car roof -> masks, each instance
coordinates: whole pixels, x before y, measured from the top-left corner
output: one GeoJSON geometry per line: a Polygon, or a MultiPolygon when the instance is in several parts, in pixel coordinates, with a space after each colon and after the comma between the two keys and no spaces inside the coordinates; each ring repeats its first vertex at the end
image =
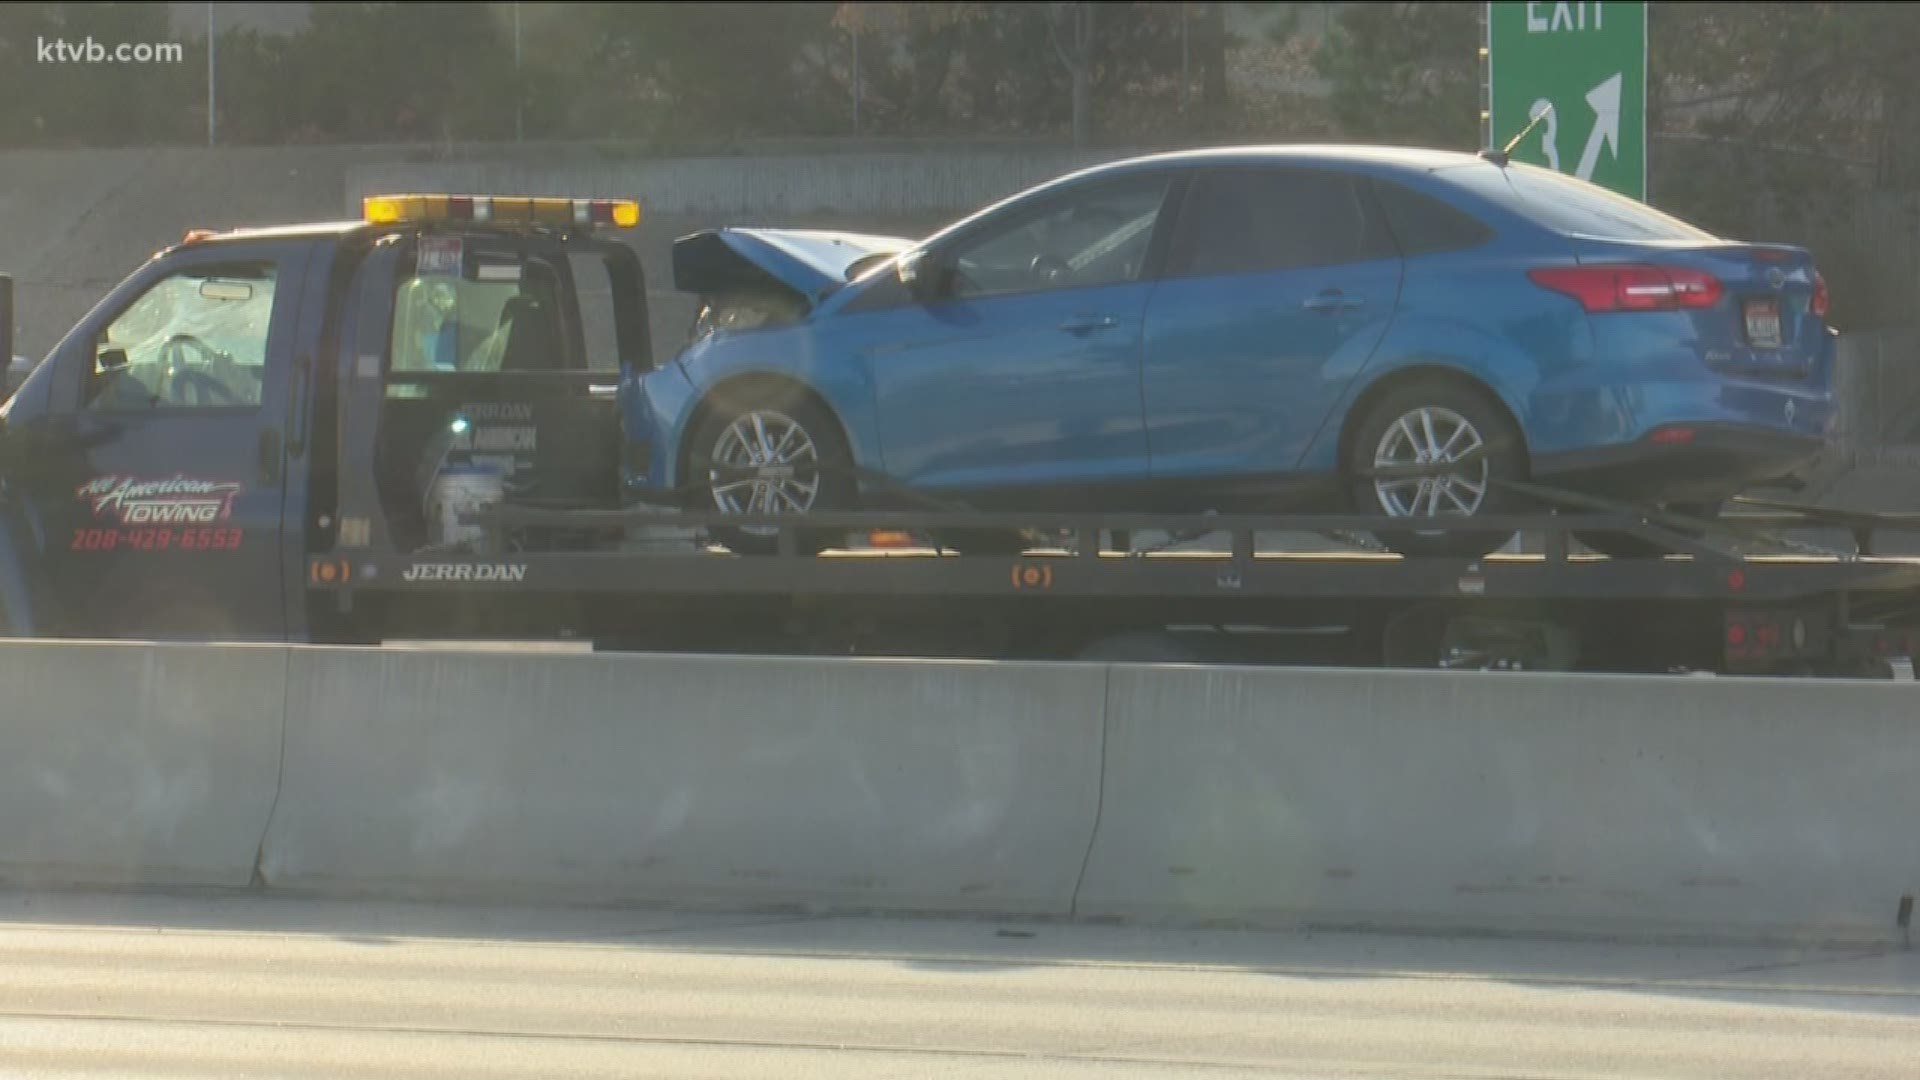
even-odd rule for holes
{"type": "Polygon", "coordinates": [[[1214,147],[1157,153],[1104,163],[1078,172],[1078,177],[1178,165],[1292,164],[1348,167],[1358,165],[1412,171],[1430,171],[1467,165],[1492,166],[1475,153],[1430,148],[1331,144],[1285,144],[1214,147]]]}
{"type": "Polygon", "coordinates": [[[1346,168],[1357,166],[1389,172],[1429,172],[1466,166],[1497,167],[1477,154],[1429,148],[1338,144],[1277,144],[1228,146],[1169,151],[1105,162],[1055,177],[1001,199],[947,225],[926,239],[926,243],[937,243],[1010,206],[1032,199],[1045,199],[1083,182],[1166,168],[1201,166],[1286,164],[1346,168]]]}

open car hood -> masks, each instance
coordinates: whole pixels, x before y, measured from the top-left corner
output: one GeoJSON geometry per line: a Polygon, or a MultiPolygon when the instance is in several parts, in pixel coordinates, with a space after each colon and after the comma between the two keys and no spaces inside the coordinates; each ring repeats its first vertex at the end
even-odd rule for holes
{"type": "Polygon", "coordinates": [[[777,288],[797,295],[810,308],[857,275],[916,245],[917,240],[827,231],[744,228],[724,228],[698,232],[674,241],[672,262],[676,290],[708,296],[777,288]]]}

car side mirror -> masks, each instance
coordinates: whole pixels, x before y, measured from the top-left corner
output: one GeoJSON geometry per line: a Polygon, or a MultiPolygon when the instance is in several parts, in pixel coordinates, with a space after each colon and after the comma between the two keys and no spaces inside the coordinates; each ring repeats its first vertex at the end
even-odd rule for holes
{"type": "Polygon", "coordinates": [[[98,365],[101,370],[114,370],[128,366],[128,357],[126,351],[122,348],[115,347],[102,350],[98,354],[98,365]]]}
{"type": "Polygon", "coordinates": [[[950,277],[946,263],[935,253],[922,249],[903,254],[896,263],[896,274],[909,293],[918,300],[927,301],[938,299],[943,295],[950,277]]]}

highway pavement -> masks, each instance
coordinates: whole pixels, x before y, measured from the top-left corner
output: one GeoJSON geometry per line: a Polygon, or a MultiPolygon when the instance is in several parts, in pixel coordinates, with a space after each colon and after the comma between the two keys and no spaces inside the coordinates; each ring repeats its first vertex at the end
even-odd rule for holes
{"type": "Polygon", "coordinates": [[[1254,1077],[1490,1078],[1909,1078],[1920,1074],[1920,957],[1901,949],[1855,950],[1194,930],[1039,922],[465,906],[244,896],[0,893],[0,1077],[720,1078],[1254,1077]]]}

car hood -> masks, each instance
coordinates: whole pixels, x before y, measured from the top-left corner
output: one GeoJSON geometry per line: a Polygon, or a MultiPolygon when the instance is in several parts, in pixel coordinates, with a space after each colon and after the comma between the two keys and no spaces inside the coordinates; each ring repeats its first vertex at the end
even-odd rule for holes
{"type": "Polygon", "coordinates": [[[748,228],[723,228],[703,231],[675,240],[673,247],[674,286],[679,291],[707,295],[780,288],[795,294],[811,307],[856,275],[916,245],[917,241],[902,238],[827,231],[748,228]]]}

